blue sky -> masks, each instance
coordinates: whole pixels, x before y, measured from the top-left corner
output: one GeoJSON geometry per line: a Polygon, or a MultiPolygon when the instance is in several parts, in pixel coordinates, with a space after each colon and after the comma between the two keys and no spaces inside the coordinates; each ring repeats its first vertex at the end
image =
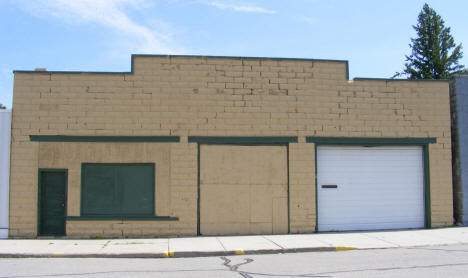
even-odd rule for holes
{"type": "Polygon", "coordinates": [[[247,0],[243,1],[221,0],[10,0],[0,0],[0,102],[10,108],[13,88],[13,69],[30,70],[41,66],[51,70],[103,71],[130,71],[130,54],[172,54],[282,57],[349,60],[350,77],[378,77],[387,78],[403,68],[404,56],[410,52],[408,45],[415,33],[412,27],[425,1],[441,15],[451,30],[457,44],[462,43],[466,54],[461,63],[468,66],[468,23],[466,19],[468,0],[436,0],[432,1],[404,0],[381,1],[373,0],[247,0]]]}

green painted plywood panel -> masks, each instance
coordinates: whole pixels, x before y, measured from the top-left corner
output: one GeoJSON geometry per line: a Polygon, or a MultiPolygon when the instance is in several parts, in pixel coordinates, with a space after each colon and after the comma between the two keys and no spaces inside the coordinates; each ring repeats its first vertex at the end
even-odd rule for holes
{"type": "Polygon", "coordinates": [[[122,164],[124,163],[106,164],[87,163],[82,165],[82,216],[149,216],[154,215],[154,176],[155,178],[154,164],[122,164]]]}
{"type": "Polygon", "coordinates": [[[116,173],[116,182],[122,196],[121,203],[121,215],[137,215],[141,214],[150,215],[154,215],[154,171],[153,165],[129,165],[121,168],[116,173]]]}
{"type": "Polygon", "coordinates": [[[84,211],[88,214],[103,215],[110,214],[119,209],[117,191],[115,185],[115,168],[104,165],[85,165],[82,170],[83,183],[82,194],[82,204],[84,211]]]}

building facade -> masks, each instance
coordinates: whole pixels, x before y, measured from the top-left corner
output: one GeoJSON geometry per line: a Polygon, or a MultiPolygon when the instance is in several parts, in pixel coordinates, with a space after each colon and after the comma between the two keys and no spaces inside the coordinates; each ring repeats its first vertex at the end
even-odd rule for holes
{"type": "Polygon", "coordinates": [[[348,61],[269,58],[181,56],[133,55],[131,71],[119,73],[89,72],[15,71],[12,124],[12,144],[10,192],[10,237],[28,238],[44,235],[75,237],[132,237],[304,233],[323,231],[440,227],[453,225],[449,83],[445,81],[410,81],[375,79],[348,79],[348,61]]]}
{"type": "Polygon", "coordinates": [[[8,238],[9,210],[9,181],[10,159],[10,149],[11,127],[11,110],[2,109],[4,110],[0,110],[0,239],[4,238],[8,238]]]}

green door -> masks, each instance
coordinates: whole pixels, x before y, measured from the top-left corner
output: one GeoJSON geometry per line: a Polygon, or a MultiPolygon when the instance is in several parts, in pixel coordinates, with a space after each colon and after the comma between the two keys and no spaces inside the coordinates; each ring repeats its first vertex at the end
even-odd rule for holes
{"type": "Polygon", "coordinates": [[[39,235],[47,235],[58,236],[65,235],[66,200],[67,174],[66,170],[40,170],[39,175],[40,182],[39,187],[39,235]]]}

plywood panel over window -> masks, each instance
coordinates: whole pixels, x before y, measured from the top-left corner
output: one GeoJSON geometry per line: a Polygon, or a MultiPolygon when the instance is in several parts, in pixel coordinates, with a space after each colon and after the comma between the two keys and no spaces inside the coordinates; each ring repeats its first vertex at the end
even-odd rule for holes
{"type": "Polygon", "coordinates": [[[286,146],[249,146],[227,145],[202,145],[200,149],[200,229],[201,235],[262,234],[288,233],[287,195],[287,151],[286,146]]]}
{"type": "Polygon", "coordinates": [[[150,216],[154,215],[154,164],[112,164],[90,163],[84,163],[82,166],[82,216],[150,216]]]}

